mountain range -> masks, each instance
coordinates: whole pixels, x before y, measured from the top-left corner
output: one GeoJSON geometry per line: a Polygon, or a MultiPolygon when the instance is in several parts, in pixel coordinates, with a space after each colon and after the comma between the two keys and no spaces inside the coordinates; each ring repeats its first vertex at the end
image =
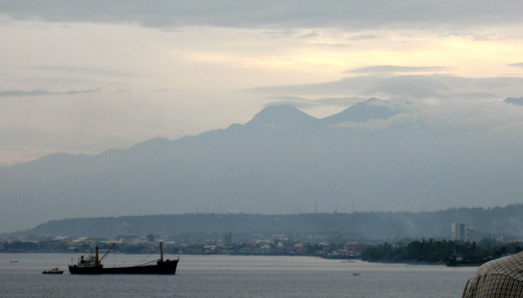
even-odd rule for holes
{"type": "Polygon", "coordinates": [[[523,174],[520,145],[507,148],[489,139],[458,131],[444,132],[411,119],[411,111],[374,98],[354,105],[337,114],[319,120],[289,105],[268,106],[248,122],[175,140],[153,139],[123,150],[111,150],[95,155],[52,154],[34,161],[0,169],[1,233],[32,227],[47,220],[84,217],[195,213],[202,212],[276,214],[308,212],[391,211],[439,210],[454,207],[485,207],[521,203],[523,190],[520,178],[523,174]]]}

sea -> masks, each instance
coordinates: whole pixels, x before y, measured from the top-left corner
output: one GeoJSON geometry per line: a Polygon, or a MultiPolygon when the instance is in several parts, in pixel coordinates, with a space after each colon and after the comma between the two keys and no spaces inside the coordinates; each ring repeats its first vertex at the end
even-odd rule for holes
{"type": "MultiPolygon", "coordinates": [[[[473,275],[477,267],[462,267],[452,268],[441,265],[416,265],[371,263],[360,261],[332,260],[315,257],[271,256],[165,255],[167,259],[180,258],[176,275],[167,276],[155,275],[70,275],[66,266],[81,256],[76,254],[0,254],[0,297],[123,297],[300,297],[392,297],[397,298],[460,297],[467,280],[473,275]],[[42,271],[51,269],[56,267],[65,271],[63,275],[43,275],[42,271]]],[[[104,266],[131,266],[149,261],[158,256],[112,254],[103,259],[104,266]]]]}

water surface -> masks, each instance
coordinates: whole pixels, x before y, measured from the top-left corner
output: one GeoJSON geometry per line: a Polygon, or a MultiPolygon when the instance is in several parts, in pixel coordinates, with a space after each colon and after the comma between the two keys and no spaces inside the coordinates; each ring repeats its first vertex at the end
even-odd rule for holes
{"type": "MultiPolygon", "coordinates": [[[[466,282],[476,268],[472,267],[453,268],[431,265],[380,264],[357,261],[353,262],[307,257],[246,256],[201,256],[181,255],[176,276],[136,275],[107,275],[93,276],[71,275],[67,272],[67,265],[72,258],[77,259],[80,255],[58,254],[0,254],[0,297],[251,297],[401,297],[405,298],[446,297],[460,297],[466,282]],[[57,267],[66,271],[63,275],[42,275],[41,271],[57,267]],[[19,263],[10,263],[16,259],[19,263]]],[[[104,259],[105,266],[128,266],[138,264],[155,258],[142,255],[111,254],[104,259]]],[[[169,254],[166,258],[177,258],[169,254]]]]}

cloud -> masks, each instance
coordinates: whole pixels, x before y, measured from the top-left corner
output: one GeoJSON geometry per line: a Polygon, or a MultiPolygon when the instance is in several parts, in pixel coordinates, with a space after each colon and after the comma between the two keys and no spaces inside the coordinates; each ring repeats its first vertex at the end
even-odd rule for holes
{"type": "Polygon", "coordinates": [[[172,89],[160,88],[159,89],[155,89],[151,90],[151,92],[156,93],[161,93],[174,91],[172,89]]]}
{"type": "Polygon", "coordinates": [[[365,91],[366,94],[373,95],[379,95],[396,96],[412,98],[430,98],[434,97],[439,98],[443,96],[443,94],[448,94],[452,88],[446,79],[444,80],[428,76],[393,76],[389,78],[381,80],[372,88],[365,91]]]}
{"type": "Polygon", "coordinates": [[[348,98],[356,97],[361,98],[367,97],[412,99],[416,100],[434,99],[455,101],[456,100],[492,100],[501,101],[508,97],[519,97],[523,92],[523,78],[509,77],[475,78],[444,75],[393,75],[369,76],[365,75],[341,79],[341,80],[312,84],[272,86],[250,89],[251,92],[267,94],[276,94],[280,96],[306,97],[313,96],[321,98],[329,98],[333,97],[348,98]]]}
{"type": "Polygon", "coordinates": [[[494,144],[498,142],[508,145],[523,145],[520,141],[523,137],[523,110],[501,101],[481,101],[477,102],[449,101],[444,104],[434,105],[421,102],[414,102],[397,100],[392,102],[380,102],[398,113],[387,119],[374,119],[370,121],[358,123],[354,122],[345,122],[336,124],[333,128],[357,130],[367,132],[383,132],[390,136],[398,135],[424,138],[429,137],[437,137],[451,142],[468,139],[472,142],[482,142],[486,144],[494,144]]]}
{"type": "Polygon", "coordinates": [[[447,69],[446,67],[434,66],[406,66],[384,65],[380,65],[378,66],[372,66],[359,68],[347,71],[344,73],[355,73],[360,74],[364,73],[366,74],[387,73],[401,73],[424,72],[428,72],[439,71],[447,69]]]}
{"type": "Polygon", "coordinates": [[[69,74],[72,73],[80,73],[92,75],[106,76],[117,77],[126,77],[135,76],[135,74],[128,72],[124,72],[112,70],[97,68],[81,67],[73,66],[46,65],[42,66],[34,66],[22,67],[23,69],[44,71],[57,72],[64,72],[69,74]]]}
{"type": "Polygon", "coordinates": [[[91,93],[97,93],[100,89],[73,90],[62,92],[56,92],[43,89],[34,89],[29,91],[25,90],[6,90],[0,91],[0,97],[17,97],[40,96],[63,95],[71,95],[91,93]]]}
{"type": "Polygon", "coordinates": [[[352,36],[348,38],[347,39],[347,40],[352,41],[356,41],[369,40],[378,39],[379,37],[378,35],[374,34],[360,34],[352,36]]]}
{"type": "Polygon", "coordinates": [[[422,26],[462,24],[461,25],[510,24],[522,22],[520,16],[523,9],[523,2],[517,1],[506,2],[501,5],[493,0],[474,3],[473,8],[460,2],[445,0],[416,1],[412,0],[403,1],[401,5],[384,0],[370,2],[361,0],[349,1],[328,1],[327,3],[309,0],[274,1],[239,1],[227,0],[215,2],[205,0],[177,1],[152,0],[148,1],[134,0],[117,0],[108,2],[100,0],[85,1],[79,0],[31,1],[5,0],[0,2],[0,10],[4,14],[16,19],[32,19],[37,18],[49,21],[66,22],[99,22],[138,23],[145,26],[164,27],[200,25],[246,27],[274,26],[283,27],[324,27],[365,28],[414,24],[422,26]]]}
{"type": "Polygon", "coordinates": [[[303,109],[312,108],[320,106],[327,106],[346,107],[351,105],[369,99],[365,97],[338,97],[316,98],[309,98],[294,96],[272,96],[267,98],[274,101],[270,104],[288,104],[303,109]]]}

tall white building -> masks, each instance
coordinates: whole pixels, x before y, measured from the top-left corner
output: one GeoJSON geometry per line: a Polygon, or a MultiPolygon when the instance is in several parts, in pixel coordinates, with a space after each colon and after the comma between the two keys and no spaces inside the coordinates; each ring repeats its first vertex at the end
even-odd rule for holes
{"type": "Polygon", "coordinates": [[[469,240],[467,238],[466,228],[464,223],[459,222],[457,223],[452,223],[451,228],[451,239],[454,241],[460,241],[464,242],[469,240]]]}

